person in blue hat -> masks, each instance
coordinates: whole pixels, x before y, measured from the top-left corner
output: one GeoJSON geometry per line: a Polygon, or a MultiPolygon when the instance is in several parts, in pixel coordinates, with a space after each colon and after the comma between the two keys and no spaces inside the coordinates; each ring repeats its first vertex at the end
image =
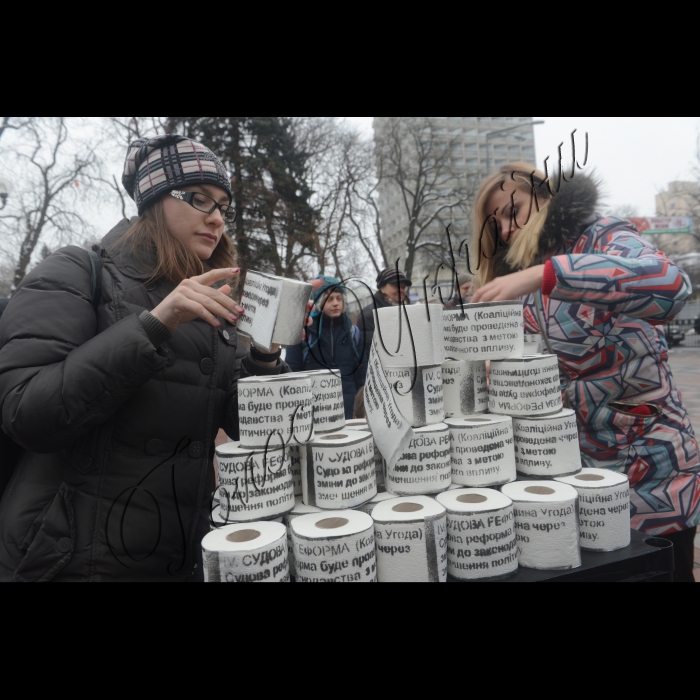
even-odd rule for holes
{"type": "Polygon", "coordinates": [[[352,322],[346,311],[345,287],[337,278],[320,276],[323,285],[313,293],[315,308],[311,315],[313,322],[307,330],[307,339],[302,343],[287,349],[286,362],[294,372],[298,372],[331,369],[339,372],[342,377],[346,419],[353,420],[355,398],[362,385],[359,380],[363,349],[362,334],[352,322]]]}

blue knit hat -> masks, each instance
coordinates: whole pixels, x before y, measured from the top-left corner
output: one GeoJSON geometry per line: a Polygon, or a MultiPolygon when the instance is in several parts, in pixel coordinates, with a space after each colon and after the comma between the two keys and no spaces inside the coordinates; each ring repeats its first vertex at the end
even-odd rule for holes
{"type": "Polygon", "coordinates": [[[323,281],[323,285],[317,290],[313,291],[313,299],[315,304],[318,305],[320,301],[327,292],[339,292],[345,296],[346,289],[342,282],[336,278],[325,276],[320,276],[315,279],[323,281]]]}

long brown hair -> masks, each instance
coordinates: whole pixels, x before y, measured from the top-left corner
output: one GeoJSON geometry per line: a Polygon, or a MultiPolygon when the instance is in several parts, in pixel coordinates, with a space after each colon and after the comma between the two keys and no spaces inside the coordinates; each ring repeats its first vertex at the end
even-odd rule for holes
{"type": "Polygon", "coordinates": [[[551,201],[551,193],[548,187],[546,175],[527,163],[515,162],[503,166],[484,182],[477,196],[474,207],[474,230],[473,237],[474,253],[478,258],[477,287],[481,287],[495,279],[506,270],[513,271],[526,269],[532,266],[538,257],[539,240],[547,218],[551,201]],[[487,211],[489,201],[494,193],[500,189],[507,191],[517,189],[528,194],[531,202],[530,211],[522,216],[523,221],[518,221],[520,232],[516,240],[509,248],[500,243],[500,235],[489,225],[493,219],[494,212],[487,211]]]}
{"type": "Polygon", "coordinates": [[[156,257],[156,265],[149,282],[163,277],[178,285],[186,279],[200,275],[209,270],[235,267],[235,247],[225,232],[211,258],[203,263],[200,259],[169,232],[163,211],[162,200],[158,200],[145,211],[117,244],[138,255],[140,251],[152,251],[156,257]]]}

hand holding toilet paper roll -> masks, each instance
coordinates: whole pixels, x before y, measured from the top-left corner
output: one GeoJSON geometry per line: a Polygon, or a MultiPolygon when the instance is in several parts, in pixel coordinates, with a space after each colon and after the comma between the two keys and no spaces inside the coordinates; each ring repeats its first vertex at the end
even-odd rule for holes
{"type": "Polygon", "coordinates": [[[321,370],[303,373],[311,379],[314,411],[314,425],[315,433],[319,435],[335,433],[345,427],[345,408],[342,379],[339,371],[325,370],[321,370]]]}
{"type": "Polygon", "coordinates": [[[386,308],[375,311],[377,349],[384,368],[431,367],[443,364],[445,360],[443,310],[442,305],[418,305],[386,308]]]}
{"type": "Polygon", "coordinates": [[[293,346],[302,342],[307,307],[313,288],[310,284],[282,278],[251,270],[247,274],[241,304],[246,311],[239,321],[238,331],[241,335],[251,338],[260,349],[270,349],[274,345],[293,346]]]}
{"type": "Polygon", "coordinates": [[[336,511],[299,517],[291,522],[291,528],[297,574],[297,583],[377,583],[377,575],[374,528],[373,519],[364,513],[353,511],[336,511]]]}
{"type": "Polygon", "coordinates": [[[415,428],[419,428],[442,423],[445,417],[443,387],[442,367],[438,366],[415,368],[387,368],[385,371],[398,407],[405,419],[415,428]]]}
{"type": "Polygon", "coordinates": [[[297,578],[296,565],[296,561],[294,555],[293,545],[291,533],[291,523],[299,517],[306,515],[315,514],[323,512],[319,509],[311,506],[306,506],[301,498],[297,498],[294,509],[289,513],[284,516],[284,522],[287,528],[287,535],[289,555],[289,564],[290,574],[293,578],[297,578]]]}
{"type": "Polygon", "coordinates": [[[513,422],[514,426],[516,467],[519,474],[529,477],[536,477],[540,479],[550,479],[575,475],[581,471],[582,467],[577,419],[574,410],[566,409],[560,413],[552,416],[542,417],[515,418],[513,422]]]}
{"type": "Polygon", "coordinates": [[[524,352],[524,325],[522,300],[464,305],[464,311],[460,308],[445,310],[443,327],[446,355],[471,362],[494,361],[522,357],[524,352]]]}
{"type": "Polygon", "coordinates": [[[551,482],[519,482],[502,487],[502,493],[513,501],[515,511],[516,535],[520,567],[544,571],[556,571],[580,568],[582,564],[578,510],[579,498],[577,491],[569,485],[550,481],[551,482]]]}
{"type": "Polygon", "coordinates": [[[451,458],[452,478],[453,483],[460,484],[464,487],[475,488],[488,488],[502,485],[515,481],[517,477],[514,450],[513,421],[509,416],[481,415],[445,421],[450,430],[452,454],[451,458]]]}
{"type": "Polygon", "coordinates": [[[489,394],[486,367],[486,362],[469,362],[462,360],[448,360],[442,367],[442,373],[444,389],[444,405],[446,418],[462,418],[487,413],[489,405],[489,394]]]}
{"type": "Polygon", "coordinates": [[[213,532],[206,536],[202,542],[205,583],[286,583],[290,581],[288,560],[287,535],[285,526],[277,523],[260,522],[250,524],[229,526],[213,532]]]}
{"type": "Polygon", "coordinates": [[[239,418],[241,445],[248,449],[264,449],[268,447],[275,449],[283,445],[292,445],[307,442],[313,438],[314,431],[313,418],[313,397],[310,377],[300,374],[286,374],[272,377],[252,377],[240,380],[238,384],[239,406],[239,418]]]}
{"type": "Polygon", "coordinates": [[[374,452],[374,442],[371,433],[346,431],[340,434],[327,436],[320,436],[301,448],[303,497],[305,504],[326,510],[351,509],[368,502],[377,495],[376,470],[374,452]]]}
{"type": "Polygon", "coordinates": [[[219,495],[222,518],[231,523],[244,523],[277,518],[290,511],[294,506],[294,486],[288,449],[261,451],[243,450],[238,443],[229,443],[216,448],[219,479],[219,495]]]}
{"type": "Polygon", "coordinates": [[[569,485],[576,489],[580,498],[580,506],[579,510],[581,531],[581,545],[583,550],[601,552],[615,552],[629,547],[631,542],[630,485],[628,477],[624,474],[600,469],[584,469],[580,474],[555,480],[560,483],[569,485]]]}
{"type": "Polygon", "coordinates": [[[447,579],[447,510],[435,500],[427,497],[415,496],[385,501],[377,505],[372,514],[375,526],[378,578],[380,583],[445,583],[447,579]]]}
{"type": "Polygon", "coordinates": [[[555,415],[563,411],[563,404],[558,359],[556,355],[541,355],[501,361],[491,363],[490,382],[490,402],[489,407],[492,414],[509,415],[513,417],[544,416],[555,415]]]}
{"type": "Polygon", "coordinates": [[[449,491],[438,496],[437,501],[447,509],[448,537],[448,575],[461,581],[507,578],[518,571],[518,555],[516,539],[514,508],[511,499],[496,491],[485,489],[464,489],[449,491]]]}
{"type": "Polygon", "coordinates": [[[385,475],[385,485],[387,490],[400,496],[429,495],[440,493],[447,490],[452,484],[452,467],[450,429],[445,423],[415,430],[415,436],[409,444],[408,449],[392,468],[388,463],[385,475]]]}

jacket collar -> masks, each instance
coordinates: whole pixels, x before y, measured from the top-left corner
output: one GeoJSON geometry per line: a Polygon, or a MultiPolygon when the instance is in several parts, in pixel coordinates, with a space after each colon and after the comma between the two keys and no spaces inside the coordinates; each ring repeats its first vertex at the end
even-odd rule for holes
{"type": "Polygon", "coordinates": [[[138,220],[138,217],[134,217],[130,220],[122,219],[103,239],[100,245],[122,274],[132,279],[144,282],[150,280],[157,263],[155,252],[144,248],[135,251],[131,247],[120,242],[123,237],[138,220]]]}

